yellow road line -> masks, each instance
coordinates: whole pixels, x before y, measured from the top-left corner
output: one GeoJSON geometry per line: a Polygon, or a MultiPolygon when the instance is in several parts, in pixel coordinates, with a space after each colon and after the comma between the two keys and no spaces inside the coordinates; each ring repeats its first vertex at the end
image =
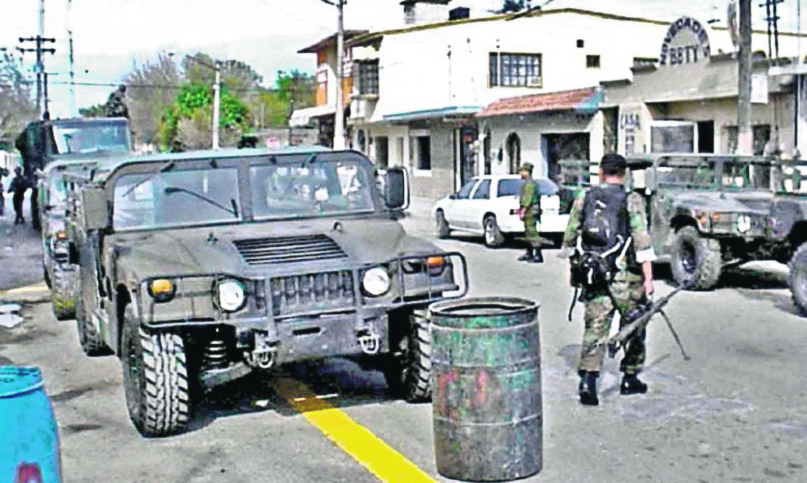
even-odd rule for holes
{"type": "Polygon", "coordinates": [[[276,390],[283,397],[313,425],[319,429],[324,435],[384,482],[393,483],[435,483],[432,478],[365,428],[352,420],[349,416],[316,396],[302,383],[286,377],[277,377],[274,384],[276,390]]]}
{"type": "Polygon", "coordinates": [[[17,288],[4,291],[0,291],[0,294],[20,294],[24,293],[45,292],[49,290],[47,286],[43,283],[39,283],[41,284],[36,284],[17,288]]]}

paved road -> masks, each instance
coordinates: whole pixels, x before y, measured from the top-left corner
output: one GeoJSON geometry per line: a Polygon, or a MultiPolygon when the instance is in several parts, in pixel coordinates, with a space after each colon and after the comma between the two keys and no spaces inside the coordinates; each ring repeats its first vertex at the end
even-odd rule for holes
{"type": "MultiPolygon", "coordinates": [[[[649,364],[643,378],[651,385],[647,395],[624,397],[618,394],[618,359],[606,360],[599,408],[581,407],[576,400],[576,364],[582,330],[580,306],[571,325],[564,319],[572,292],[566,285],[566,266],[549,251],[545,265],[531,265],[515,262],[520,250],[514,247],[488,251],[477,239],[437,240],[442,248],[462,251],[470,260],[473,295],[512,295],[540,301],[541,346],[544,429],[543,470],[528,482],[807,482],[807,383],[804,374],[807,320],[794,313],[781,267],[757,265],[731,274],[720,289],[707,293],[683,293],[670,303],[668,311],[692,359],[685,362],[663,322],[657,321],[649,328],[649,364]]],[[[204,403],[190,433],[159,440],[142,440],[127,420],[121,384],[120,364],[113,358],[86,359],[78,347],[73,322],[55,322],[46,303],[26,307],[27,322],[13,330],[0,329],[0,363],[41,366],[59,423],[66,482],[175,482],[362,482],[379,481],[344,451],[329,441],[279,394],[277,377],[250,377],[216,390],[204,403]]],[[[434,461],[430,404],[413,405],[387,399],[381,374],[363,370],[348,360],[335,359],[320,366],[301,365],[289,368],[283,377],[300,381],[437,481],[448,481],[437,474],[434,461]]],[[[429,234],[428,218],[416,215],[402,221],[411,232],[429,234]]],[[[663,295],[671,288],[659,281],[657,291],[663,295]]]]}

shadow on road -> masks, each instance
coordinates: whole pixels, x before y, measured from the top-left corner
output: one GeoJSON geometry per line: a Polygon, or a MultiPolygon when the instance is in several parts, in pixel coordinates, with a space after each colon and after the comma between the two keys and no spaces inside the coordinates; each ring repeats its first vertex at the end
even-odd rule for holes
{"type": "Polygon", "coordinates": [[[320,361],[290,364],[269,372],[254,371],[239,379],[214,388],[202,397],[201,403],[197,405],[194,419],[189,426],[189,432],[203,428],[217,419],[257,412],[273,411],[283,416],[293,416],[300,413],[276,390],[275,380],[279,378],[290,378],[303,384],[320,399],[337,408],[388,402],[394,400],[386,393],[386,384],[380,372],[363,368],[352,360],[342,358],[334,358],[320,361]]]}

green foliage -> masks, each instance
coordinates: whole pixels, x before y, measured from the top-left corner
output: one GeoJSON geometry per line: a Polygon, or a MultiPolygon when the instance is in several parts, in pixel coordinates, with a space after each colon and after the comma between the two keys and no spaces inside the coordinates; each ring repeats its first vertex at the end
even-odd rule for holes
{"type": "Polygon", "coordinates": [[[196,109],[212,105],[213,97],[209,87],[198,83],[192,83],[182,86],[176,98],[175,103],[177,107],[179,115],[185,117],[190,117],[196,109]]]}
{"type": "Polygon", "coordinates": [[[79,108],[79,114],[83,117],[91,118],[100,117],[104,117],[105,115],[104,104],[98,104],[85,108],[79,108]]]}
{"type": "Polygon", "coordinates": [[[31,94],[30,84],[24,80],[21,69],[21,62],[4,51],[0,59],[0,139],[13,139],[23,130],[26,124],[38,117],[34,100],[31,94]]]}

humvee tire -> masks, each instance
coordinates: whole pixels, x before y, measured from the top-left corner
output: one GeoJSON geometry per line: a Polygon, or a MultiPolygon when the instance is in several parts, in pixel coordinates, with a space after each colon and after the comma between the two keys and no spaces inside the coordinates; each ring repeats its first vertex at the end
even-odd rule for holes
{"type": "Polygon", "coordinates": [[[51,290],[51,299],[53,312],[56,319],[60,321],[73,319],[76,317],[75,294],[77,281],[71,276],[63,271],[58,270],[54,272],[51,290]]]}
{"type": "Polygon", "coordinates": [[[720,277],[722,269],[722,255],[720,250],[710,247],[709,241],[701,236],[695,227],[685,226],[676,232],[673,244],[670,264],[673,277],[677,285],[681,285],[691,279],[693,283],[689,290],[710,290],[716,286],[720,277]]]}
{"type": "Polygon", "coordinates": [[[448,238],[450,235],[450,229],[444,214],[442,210],[438,210],[435,215],[435,226],[436,234],[437,238],[442,239],[448,238]]]}
{"type": "Polygon", "coordinates": [[[803,243],[795,252],[788,263],[789,272],[788,279],[788,283],[791,290],[793,300],[798,309],[803,315],[807,315],[807,243],[803,243]]]}
{"type": "Polygon", "coordinates": [[[134,425],[141,435],[148,437],[171,435],[183,431],[190,420],[191,407],[188,370],[183,337],[179,334],[170,330],[154,331],[143,328],[135,316],[132,306],[127,304],[124,314],[121,345],[121,360],[123,371],[125,397],[130,418],[134,425]]]}
{"type": "MultiPolygon", "coordinates": [[[[382,371],[388,386],[388,391],[393,397],[402,398],[409,402],[428,402],[431,398],[431,341],[427,318],[425,310],[415,310],[407,314],[409,320],[407,325],[408,331],[404,334],[390,334],[391,340],[391,353],[383,357],[383,366],[382,371]]],[[[390,326],[395,327],[392,322],[390,326]]]]}
{"type": "Polygon", "coordinates": [[[75,305],[75,317],[77,324],[77,329],[80,346],[85,354],[90,357],[94,357],[112,354],[112,350],[104,343],[85,310],[82,295],[78,294],[75,305]]]}

